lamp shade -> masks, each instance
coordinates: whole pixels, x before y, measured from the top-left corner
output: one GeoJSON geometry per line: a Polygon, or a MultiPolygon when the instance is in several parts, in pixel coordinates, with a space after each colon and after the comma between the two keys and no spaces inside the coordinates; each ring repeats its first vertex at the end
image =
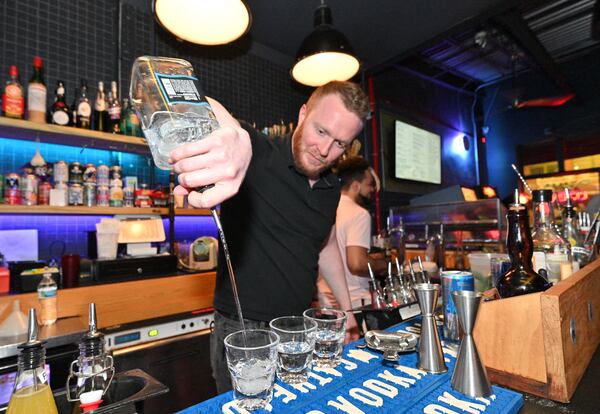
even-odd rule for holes
{"type": "Polygon", "coordinates": [[[239,0],[153,0],[153,11],[159,24],[178,38],[193,43],[204,45],[219,45],[232,42],[247,32],[251,23],[251,16],[249,10],[243,1],[239,0]]]}
{"type": "Polygon", "coordinates": [[[333,80],[348,80],[357,73],[360,67],[360,62],[355,56],[347,38],[332,26],[331,10],[325,5],[320,5],[315,12],[315,28],[304,40],[298,50],[295,63],[291,71],[293,78],[300,83],[310,86],[319,86],[333,80]]]}

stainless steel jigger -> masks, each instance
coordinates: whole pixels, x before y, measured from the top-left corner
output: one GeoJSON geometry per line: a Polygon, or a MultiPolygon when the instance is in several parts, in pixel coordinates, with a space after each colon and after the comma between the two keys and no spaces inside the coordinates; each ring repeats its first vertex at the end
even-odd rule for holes
{"type": "Polygon", "coordinates": [[[445,363],[438,331],[434,315],[437,304],[440,288],[440,284],[423,283],[414,285],[415,290],[422,314],[421,331],[419,342],[419,354],[417,367],[427,372],[435,374],[447,372],[448,369],[445,363]]]}
{"type": "Polygon", "coordinates": [[[452,295],[456,308],[459,321],[464,333],[459,349],[459,353],[451,380],[451,385],[453,389],[472,398],[487,397],[493,393],[485,368],[481,362],[472,334],[472,330],[474,326],[482,295],[478,293],[470,291],[453,291],[452,295]]]}

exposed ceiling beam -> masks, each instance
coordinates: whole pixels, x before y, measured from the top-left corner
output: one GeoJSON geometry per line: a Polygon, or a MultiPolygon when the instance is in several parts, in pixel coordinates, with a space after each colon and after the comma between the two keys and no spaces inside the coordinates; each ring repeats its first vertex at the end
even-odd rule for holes
{"type": "Polygon", "coordinates": [[[544,47],[523,19],[517,10],[512,10],[508,12],[492,18],[493,22],[517,43],[520,48],[532,59],[534,64],[540,68],[564,93],[574,93],[574,90],[561,70],[550,54],[544,47]]]}

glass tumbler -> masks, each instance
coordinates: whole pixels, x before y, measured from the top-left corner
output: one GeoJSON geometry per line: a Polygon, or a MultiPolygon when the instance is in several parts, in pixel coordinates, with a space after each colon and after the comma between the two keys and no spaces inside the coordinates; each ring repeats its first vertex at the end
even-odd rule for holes
{"type": "Polygon", "coordinates": [[[226,351],[226,358],[232,381],[234,398],[238,407],[247,410],[253,410],[266,407],[272,399],[274,383],[277,365],[277,347],[279,343],[279,337],[274,331],[260,329],[238,331],[228,335],[224,340],[226,351]]]}
{"type": "Polygon", "coordinates": [[[312,365],[312,357],[315,346],[317,323],[313,320],[300,316],[286,316],[273,319],[269,324],[272,331],[276,332],[280,338],[280,342],[278,346],[278,376],[284,382],[291,384],[306,382],[312,365]]]}
{"type": "Polygon", "coordinates": [[[314,361],[316,366],[331,368],[336,367],[339,363],[342,351],[345,334],[347,316],[345,312],[337,309],[323,308],[312,308],[304,311],[303,316],[317,323],[317,327],[314,354],[314,361]]]}

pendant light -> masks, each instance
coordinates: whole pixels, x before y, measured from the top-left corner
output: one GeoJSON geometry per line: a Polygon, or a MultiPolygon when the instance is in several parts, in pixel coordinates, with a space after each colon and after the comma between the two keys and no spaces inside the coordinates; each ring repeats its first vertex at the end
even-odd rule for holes
{"type": "Polygon", "coordinates": [[[291,70],[292,77],[300,83],[310,86],[319,86],[333,80],[348,80],[358,72],[360,65],[346,37],[340,32],[333,28],[331,10],[322,0],[314,15],[314,29],[303,41],[298,51],[295,63],[291,70]]]}
{"type": "Polygon", "coordinates": [[[251,16],[248,8],[242,0],[153,0],[153,11],[158,23],[168,31],[180,39],[193,43],[204,45],[219,45],[232,42],[247,32],[251,23],[251,16]]]}

